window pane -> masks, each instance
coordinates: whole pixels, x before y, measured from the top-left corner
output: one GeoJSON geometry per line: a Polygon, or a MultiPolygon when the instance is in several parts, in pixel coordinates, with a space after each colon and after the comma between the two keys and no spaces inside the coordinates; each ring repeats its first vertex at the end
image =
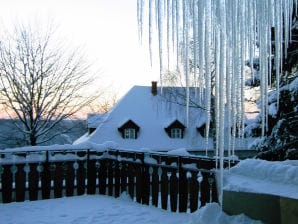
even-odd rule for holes
{"type": "Polygon", "coordinates": [[[175,128],[171,129],[171,138],[182,138],[182,130],[178,128],[175,128]]]}
{"type": "Polygon", "coordinates": [[[124,138],[127,139],[135,139],[135,129],[129,128],[127,129],[125,129],[124,132],[124,138]]]}

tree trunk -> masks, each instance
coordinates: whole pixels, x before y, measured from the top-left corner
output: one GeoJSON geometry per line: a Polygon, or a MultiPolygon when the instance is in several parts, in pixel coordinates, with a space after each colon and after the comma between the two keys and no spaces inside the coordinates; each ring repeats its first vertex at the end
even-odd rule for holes
{"type": "Polygon", "coordinates": [[[37,139],[35,135],[34,134],[30,134],[30,145],[32,146],[36,146],[37,139]]]}

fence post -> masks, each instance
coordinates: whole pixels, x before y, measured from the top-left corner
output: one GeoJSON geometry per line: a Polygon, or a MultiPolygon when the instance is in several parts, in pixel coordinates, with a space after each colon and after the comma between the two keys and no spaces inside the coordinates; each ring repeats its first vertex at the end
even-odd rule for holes
{"type": "Polygon", "coordinates": [[[96,173],[95,162],[94,160],[90,160],[90,151],[88,148],[87,153],[87,194],[95,194],[96,190],[96,173]]]}
{"type": "Polygon", "coordinates": [[[186,171],[183,169],[182,164],[182,159],[179,155],[178,162],[179,160],[178,168],[179,166],[179,212],[186,212],[187,210],[188,192],[188,183],[186,175],[186,171]]]}
{"type": "Polygon", "coordinates": [[[63,169],[62,162],[56,162],[52,164],[51,167],[53,175],[54,183],[54,197],[56,198],[60,198],[62,197],[63,183],[63,174],[64,170],[63,169]]]}
{"type": "Polygon", "coordinates": [[[24,164],[18,164],[17,167],[18,171],[15,174],[15,182],[16,202],[23,202],[25,199],[25,191],[26,175],[24,171],[24,164]]]}
{"type": "Polygon", "coordinates": [[[176,170],[173,169],[171,173],[170,182],[170,198],[171,210],[172,212],[176,212],[177,210],[177,202],[178,186],[178,180],[176,174],[176,170]]]}
{"type": "Polygon", "coordinates": [[[73,165],[73,163],[71,160],[70,162],[66,162],[65,181],[66,187],[65,185],[66,189],[66,195],[67,197],[75,195],[74,194],[74,181],[75,173],[73,165]]]}
{"type": "Polygon", "coordinates": [[[46,160],[45,160],[41,174],[42,195],[42,199],[48,199],[50,198],[51,184],[51,174],[49,168],[49,151],[46,151],[46,160]]]}
{"type": "Polygon", "coordinates": [[[149,205],[150,191],[150,179],[149,168],[147,165],[146,167],[144,163],[141,165],[143,166],[142,169],[142,178],[143,182],[142,180],[143,185],[142,190],[143,191],[142,194],[142,204],[144,204],[149,205]]]}
{"type": "Polygon", "coordinates": [[[29,165],[30,167],[30,171],[28,176],[29,188],[29,200],[31,201],[38,200],[38,187],[39,177],[37,169],[37,164],[34,163],[29,165]]]}
{"type": "Polygon", "coordinates": [[[152,178],[152,187],[151,185],[152,193],[152,205],[156,206],[157,208],[158,206],[159,187],[160,183],[159,182],[158,167],[154,167],[153,169],[152,178]]]}
{"type": "Polygon", "coordinates": [[[4,170],[2,174],[2,197],[3,203],[8,203],[12,202],[12,191],[13,193],[12,185],[13,179],[11,171],[10,172],[11,165],[3,165],[3,168],[4,170]]]}

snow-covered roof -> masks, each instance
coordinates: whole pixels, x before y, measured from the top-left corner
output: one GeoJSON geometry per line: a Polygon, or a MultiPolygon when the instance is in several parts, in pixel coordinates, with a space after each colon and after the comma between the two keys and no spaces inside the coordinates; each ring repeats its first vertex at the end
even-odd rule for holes
{"type": "MultiPolygon", "coordinates": [[[[119,102],[104,118],[98,125],[96,130],[90,135],[77,140],[74,144],[78,144],[82,141],[90,141],[99,144],[108,141],[113,141],[122,149],[140,150],[143,148],[148,148],[152,150],[164,150],[166,151],[180,148],[184,148],[188,150],[204,150],[206,147],[206,139],[200,135],[196,128],[198,123],[202,123],[202,117],[205,117],[205,111],[197,108],[190,108],[189,113],[189,124],[187,127],[186,115],[186,110],[185,103],[174,103],[173,96],[167,97],[167,87],[163,87],[163,97],[160,93],[160,88],[158,88],[158,94],[154,96],[151,92],[151,87],[147,86],[134,86],[119,102]],[[130,120],[140,127],[137,139],[124,139],[118,130],[118,126],[129,120],[130,120]],[[178,139],[170,138],[164,129],[168,126],[166,125],[176,120],[178,120],[185,125],[184,136],[182,139],[178,139]]],[[[212,148],[211,139],[208,144],[208,148],[212,148]]],[[[183,88],[175,87],[177,89],[181,89],[183,88]]]]}
{"type": "Polygon", "coordinates": [[[87,127],[90,128],[97,128],[104,120],[107,115],[108,114],[104,113],[102,114],[88,114],[87,119],[87,127]]]}

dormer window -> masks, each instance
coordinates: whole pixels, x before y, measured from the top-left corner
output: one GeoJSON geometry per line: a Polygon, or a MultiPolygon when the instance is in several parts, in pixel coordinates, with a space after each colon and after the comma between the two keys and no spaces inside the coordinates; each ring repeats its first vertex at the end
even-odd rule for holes
{"type": "Polygon", "coordinates": [[[182,129],[178,128],[172,128],[171,131],[171,136],[169,137],[174,138],[182,138],[182,129]]]}
{"type": "Polygon", "coordinates": [[[170,138],[181,139],[183,138],[184,134],[184,129],[186,128],[179,120],[175,120],[175,121],[171,123],[168,127],[165,128],[165,130],[170,138]]]}
{"type": "Polygon", "coordinates": [[[118,130],[121,134],[124,139],[137,139],[139,130],[140,129],[138,125],[134,122],[132,120],[128,120],[118,128],[118,130]]]}
{"type": "Polygon", "coordinates": [[[136,130],[133,128],[127,128],[125,129],[124,130],[124,138],[127,139],[136,139],[136,130]]]}

